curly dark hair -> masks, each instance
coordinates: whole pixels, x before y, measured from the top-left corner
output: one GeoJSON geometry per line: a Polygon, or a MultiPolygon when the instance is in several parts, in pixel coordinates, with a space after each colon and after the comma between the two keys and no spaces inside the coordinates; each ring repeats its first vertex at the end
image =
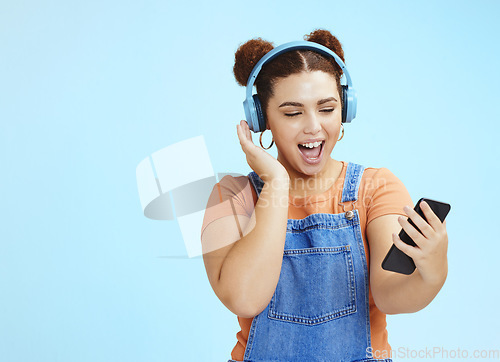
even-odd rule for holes
{"type": "MultiPolygon", "coordinates": [[[[269,100],[273,95],[274,86],[279,79],[287,76],[305,71],[309,72],[314,71],[322,71],[330,74],[335,78],[339,95],[341,99],[341,107],[344,108],[340,79],[342,75],[342,70],[333,58],[327,57],[317,52],[310,50],[295,50],[281,54],[264,65],[256,78],[255,85],[257,93],[266,117],[268,104],[269,100]]],[[[242,86],[246,86],[250,74],[256,64],[263,56],[274,48],[273,43],[259,38],[254,38],[240,45],[235,54],[235,62],[233,68],[233,73],[238,84],[242,86]]],[[[345,64],[343,49],[340,41],[333,35],[329,31],[321,29],[317,29],[309,34],[304,36],[304,40],[318,43],[328,48],[337,54],[345,64]]]]}

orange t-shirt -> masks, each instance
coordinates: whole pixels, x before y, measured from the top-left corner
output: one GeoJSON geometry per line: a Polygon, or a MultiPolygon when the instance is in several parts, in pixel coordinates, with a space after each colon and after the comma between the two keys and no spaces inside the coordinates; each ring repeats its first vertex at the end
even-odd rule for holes
{"type": "MultiPolygon", "coordinates": [[[[363,173],[358,192],[358,199],[354,206],[358,210],[366,257],[369,271],[369,248],[366,235],[366,225],[375,218],[388,214],[399,214],[407,217],[403,210],[404,205],[412,206],[413,202],[404,184],[387,168],[378,168],[366,167],[363,173]]],[[[219,183],[215,185],[210,196],[204,218],[201,233],[212,222],[222,217],[239,214],[251,217],[257,202],[257,195],[247,176],[231,177],[226,175],[219,183]],[[222,201],[232,199],[231,203],[222,201]]],[[[342,206],[337,204],[341,201],[343,187],[347,166],[347,161],[341,161],[343,165],[340,175],[332,187],[323,193],[304,197],[289,197],[288,219],[301,219],[311,214],[318,213],[329,213],[336,214],[344,212],[342,206]]],[[[388,342],[386,315],[377,308],[373,299],[370,286],[369,297],[371,337],[373,351],[387,351],[388,356],[391,348],[388,342]]],[[[231,359],[242,362],[250,328],[253,318],[237,317],[241,330],[236,334],[237,342],[231,353],[231,359]]],[[[351,202],[344,203],[346,211],[351,209],[351,202]]]]}

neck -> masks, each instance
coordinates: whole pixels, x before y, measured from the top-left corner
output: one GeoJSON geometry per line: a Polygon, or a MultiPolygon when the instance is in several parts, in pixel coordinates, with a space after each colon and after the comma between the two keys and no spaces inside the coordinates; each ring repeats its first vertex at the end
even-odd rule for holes
{"type": "Polygon", "coordinates": [[[341,173],[342,167],[342,162],[330,158],[321,171],[313,175],[308,175],[298,172],[292,167],[286,167],[290,178],[289,195],[296,197],[303,197],[322,193],[329,189],[335,182],[341,173]]]}

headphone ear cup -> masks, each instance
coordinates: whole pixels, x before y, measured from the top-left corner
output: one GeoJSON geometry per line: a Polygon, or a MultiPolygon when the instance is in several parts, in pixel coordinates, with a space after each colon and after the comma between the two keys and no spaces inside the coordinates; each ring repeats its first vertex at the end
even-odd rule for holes
{"type": "Polygon", "coordinates": [[[342,97],[344,105],[342,112],[342,122],[349,123],[355,118],[357,109],[357,94],[354,89],[350,88],[346,85],[342,85],[342,93],[343,93],[342,97]]]}
{"type": "Polygon", "coordinates": [[[254,94],[253,97],[254,102],[256,111],[259,128],[258,130],[255,130],[255,132],[261,132],[265,130],[266,128],[266,122],[263,110],[259,99],[257,94],[254,94]]]}
{"type": "Polygon", "coordinates": [[[346,85],[342,85],[342,101],[343,105],[342,114],[342,123],[346,123],[347,118],[348,102],[348,97],[347,92],[348,90],[346,85]]]}

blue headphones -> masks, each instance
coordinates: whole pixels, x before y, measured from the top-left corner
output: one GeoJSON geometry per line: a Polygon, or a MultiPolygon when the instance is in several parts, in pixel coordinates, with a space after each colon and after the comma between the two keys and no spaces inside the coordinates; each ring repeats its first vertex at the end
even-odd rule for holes
{"type": "Polygon", "coordinates": [[[257,94],[251,95],[255,81],[263,65],[280,54],[293,50],[302,49],[307,49],[315,51],[329,57],[333,57],[336,62],[341,68],[346,78],[346,85],[342,85],[342,97],[344,105],[342,112],[342,123],[349,123],[355,118],[357,105],[357,92],[352,88],[352,84],[350,76],[343,62],[338,55],[328,48],[318,43],[307,41],[295,41],[283,44],[277,47],[265,54],[254,67],[249,77],[246,88],[246,98],[243,104],[248,125],[253,132],[263,132],[266,128],[264,114],[257,94]]]}

